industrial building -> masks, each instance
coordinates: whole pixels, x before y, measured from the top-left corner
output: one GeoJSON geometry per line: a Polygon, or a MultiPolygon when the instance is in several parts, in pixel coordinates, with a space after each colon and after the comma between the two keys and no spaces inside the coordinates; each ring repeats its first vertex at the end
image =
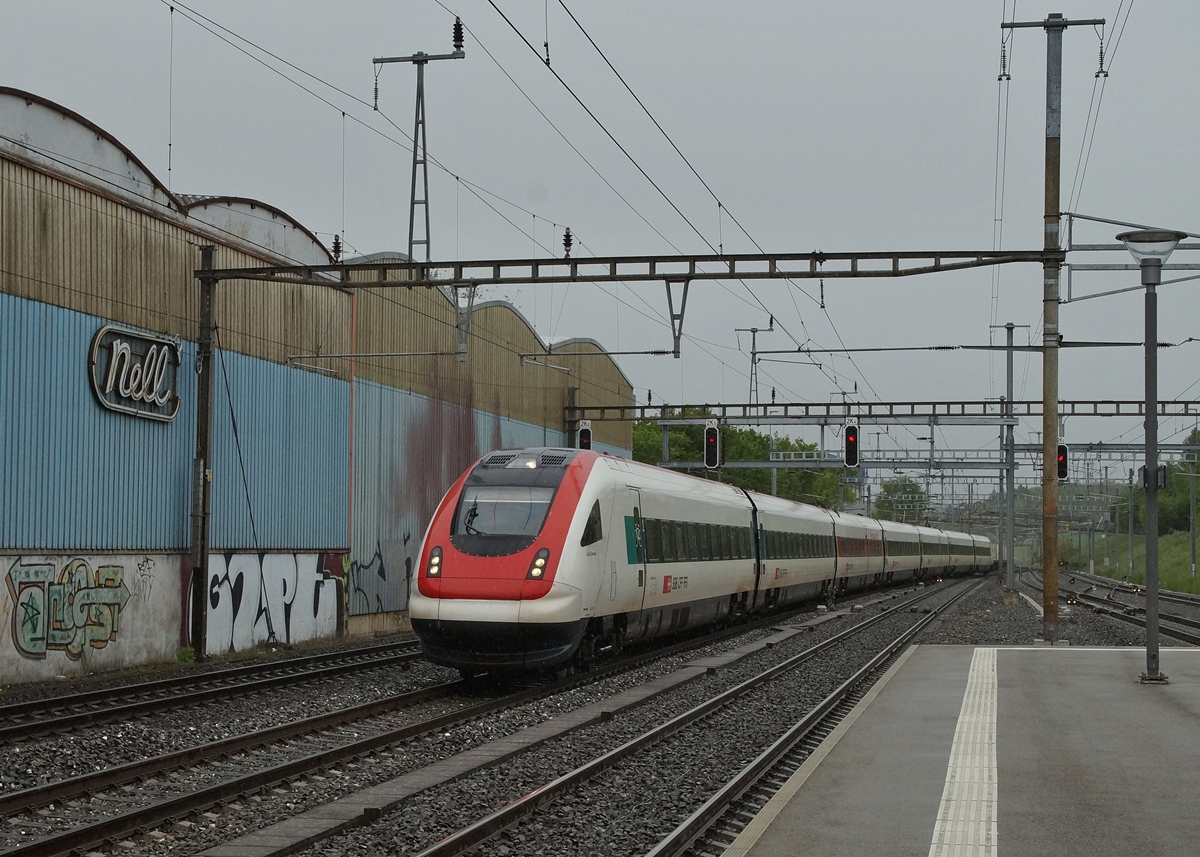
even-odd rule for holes
{"type": "MultiPolygon", "coordinates": [[[[0,87],[0,578],[0,683],[174,660],[189,640],[193,471],[197,432],[196,371],[200,246],[214,245],[216,268],[333,264],[331,253],[311,231],[267,202],[232,196],[185,196],[172,193],[118,140],[88,120],[37,95],[0,87]]],[[[324,286],[225,280],[217,289],[213,413],[211,556],[207,586],[207,653],[243,652],[265,642],[289,643],[402,629],[413,561],[433,510],[451,482],[480,455],[501,447],[568,444],[564,405],[629,405],[632,385],[598,343],[577,339],[548,348],[514,306],[493,301],[473,307],[466,361],[459,361],[455,305],[443,289],[359,287],[352,280],[324,286]],[[561,350],[553,368],[521,359],[520,354],[561,350]]],[[[628,424],[597,425],[593,448],[628,457],[632,442],[628,424]]]]}

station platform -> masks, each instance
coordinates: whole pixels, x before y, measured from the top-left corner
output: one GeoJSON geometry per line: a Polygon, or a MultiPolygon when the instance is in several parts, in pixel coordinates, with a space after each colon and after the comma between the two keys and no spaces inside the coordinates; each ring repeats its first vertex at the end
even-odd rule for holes
{"type": "Polygon", "coordinates": [[[1146,651],[1137,648],[917,646],[899,660],[725,852],[725,857],[880,857],[1033,857],[1037,855],[1104,857],[1196,854],[1200,845],[1200,648],[1164,648],[1159,660],[1170,684],[1140,684],[1146,651]]]}

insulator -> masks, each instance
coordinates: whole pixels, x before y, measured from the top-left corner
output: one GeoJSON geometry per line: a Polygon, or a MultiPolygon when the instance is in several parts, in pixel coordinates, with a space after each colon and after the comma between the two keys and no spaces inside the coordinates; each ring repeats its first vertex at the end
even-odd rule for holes
{"type": "Polygon", "coordinates": [[[335,261],[340,261],[342,250],[342,244],[340,236],[341,235],[335,234],[333,238],[332,247],[332,254],[335,261]]]}
{"type": "Polygon", "coordinates": [[[378,79],[377,77],[374,84],[374,110],[378,112],[378,96],[379,92],[378,79]]]}
{"type": "Polygon", "coordinates": [[[453,44],[455,51],[462,51],[464,40],[464,29],[460,18],[456,16],[453,32],[453,44]]]}
{"type": "Polygon", "coordinates": [[[820,308],[824,310],[825,308],[825,291],[824,282],[822,278],[820,281],[820,308]]]}
{"type": "Polygon", "coordinates": [[[1106,77],[1108,76],[1108,72],[1104,69],[1104,63],[1105,53],[1103,40],[1101,39],[1099,49],[1099,67],[1097,72],[1094,76],[1095,78],[1106,77]]]}
{"type": "Polygon", "coordinates": [[[573,243],[573,237],[570,228],[566,227],[563,238],[563,246],[565,253],[565,258],[569,258],[573,243]]]}

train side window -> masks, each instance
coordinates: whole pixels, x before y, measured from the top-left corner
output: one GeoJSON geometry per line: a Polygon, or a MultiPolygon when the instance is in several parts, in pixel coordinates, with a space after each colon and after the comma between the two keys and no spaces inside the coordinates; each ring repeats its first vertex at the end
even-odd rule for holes
{"type": "Polygon", "coordinates": [[[661,521],[660,525],[662,537],[662,543],[663,557],[664,561],[669,562],[675,561],[676,557],[675,538],[674,528],[672,523],[668,521],[661,521]]]}
{"type": "Polygon", "coordinates": [[[655,519],[645,519],[646,544],[647,562],[661,562],[663,559],[663,551],[662,530],[660,522],[655,519]]]}
{"type": "Polygon", "coordinates": [[[730,528],[726,525],[719,526],[719,533],[721,545],[721,555],[724,560],[732,559],[732,553],[730,532],[730,528]]]}
{"type": "Polygon", "coordinates": [[[693,521],[686,524],[687,535],[688,555],[689,560],[698,560],[702,558],[700,544],[699,525],[693,521]]]}
{"type": "Polygon", "coordinates": [[[791,548],[789,553],[792,558],[798,558],[800,555],[799,535],[794,533],[789,535],[789,540],[791,548]]]}
{"type": "Polygon", "coordinates": [[[741,558],[751,558],[753,552],[751,545],[751,530],[748,528],[739,528],[739,536],[741,544],[741,558]]]}
{"type": "Polygon", "coordinates": [[[708,524],[700,524],[699,528],[701,556],[701,560],[710,560],[714,558],[712,546],[712,525],[708,524]]]}
{"type": "Polygon", "coordinates": [[[601,511],[598,499],[592,507],[585,525],[581,540],[580,545],[585,547],[600,541],[603,537],[601,521],[601,511]]]}
{"type": "Polygon", "coordinates": [[[673,522],[674,529],[676,553],[676,559],[680,561],[686,561],[688,558],[688,551],[686,525],[682,522],[673,522]]]}

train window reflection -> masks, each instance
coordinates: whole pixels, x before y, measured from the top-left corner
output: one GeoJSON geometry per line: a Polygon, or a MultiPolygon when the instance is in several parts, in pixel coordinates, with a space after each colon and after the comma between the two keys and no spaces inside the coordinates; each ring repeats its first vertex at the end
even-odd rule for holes
{"type": "Polygon", "coordinates": [[[540,531],[554,495],[554,488],[526,486],[481,486],[465,486],[458,514],[455,520],[453,532],[480,535],[536,536],[540,531]]]}

